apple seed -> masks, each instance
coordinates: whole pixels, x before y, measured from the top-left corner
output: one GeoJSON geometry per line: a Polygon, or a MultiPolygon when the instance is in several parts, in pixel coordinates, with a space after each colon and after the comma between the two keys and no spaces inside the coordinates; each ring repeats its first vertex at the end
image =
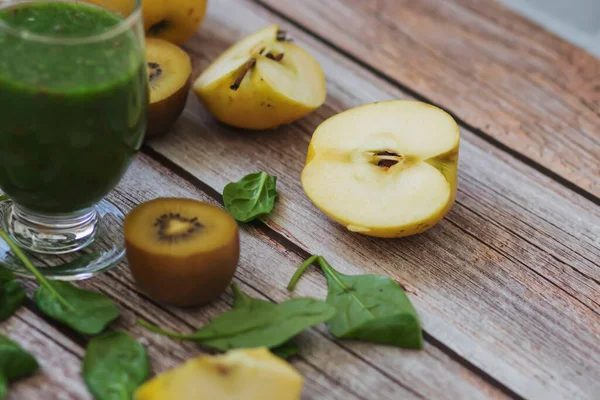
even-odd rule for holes
{"type": "Polygon", "coordinates": [[[284,55],[284,53],[280,53],[277,55],[276,56],[271,53],[267,53],[269,54],[266,54],[266,57],[272,60],[277,61],[281,61],[284,55]]]}
{"type": "Polygon", "coordinates": [[[148,35],[151,36],[157,36],[161,34],[164,31],[169,28],[170,23],[166,20],[164,19],[149,27],[147,31],[148,35]]]}
{"type": "Polygon", "coordinates": [[[377,166],[384,168],[390,168],[398,163],[403,160],[403,156],[400,155],[394,152],[388,151],[381,151],[373,154],[373,159],[376,163],[377,166]]]}

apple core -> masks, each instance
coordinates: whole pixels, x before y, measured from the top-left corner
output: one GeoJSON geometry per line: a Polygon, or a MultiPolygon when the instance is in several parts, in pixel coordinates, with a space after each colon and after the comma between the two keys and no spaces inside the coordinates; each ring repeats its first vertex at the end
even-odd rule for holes
{"type": "Polygon", "coordinates": [[[418,101],[396,100],[368,104],[345,111],[326,120],[315,131],[310,143],[306,164],[302,174],[302,185],[307,196],[321,211],[353,232],[379,237],[400,237],[421,233],[435,225],[448,213],[456,197],[459,133],[458,127],[451,116],[440,109],[418,101]]]}

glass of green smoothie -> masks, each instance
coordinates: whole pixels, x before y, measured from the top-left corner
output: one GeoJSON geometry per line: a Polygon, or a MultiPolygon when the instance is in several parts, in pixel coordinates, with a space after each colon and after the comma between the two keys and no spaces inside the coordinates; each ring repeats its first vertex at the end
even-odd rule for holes
{"type": "MultiPolygon", "coordinates": [[[[124,217],[120,210],[105,198],[118,184],[139,150],[145,133],[148,91],[144,35],[140,0],[40,1],[0,1],[0,193],[7,197],[0,202],[0,224],[18,245],[33,255],[48,276],[60,279],[82,279],[117,264],[123,256],[122,231],[120,225],[124,217]],[[65,268],[64,261],[75,260],[65,268]]],[[[0,247],[0,262],[21,273],[19,263],[11,257],[7,247],[0,247]]]]}

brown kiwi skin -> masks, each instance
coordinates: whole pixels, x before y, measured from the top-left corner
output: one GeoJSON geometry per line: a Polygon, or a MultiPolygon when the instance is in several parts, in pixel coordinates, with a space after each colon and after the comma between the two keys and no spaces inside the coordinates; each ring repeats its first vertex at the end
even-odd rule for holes
{"type": "Polygon", "coordinates": [[[212,301],[222,294],[230,284],[237,269],[239,258],[240,249],[238,228],[236,227],[234,240],[208,253],[197,254],[187,258],[174,256],[155,255],[137,247],[126,239],[126,255],[131,272],[139,288],[156,301],[167,304],[184,307],[188,307],[202,305],[212,301]],[[168,278],[164,276],[168,273],[168,278]]]}
{"type": "Polygon", "coordinates": [[[182,87],[172,95],[158,102],[149,104],[148,115],[148,121],[145,139],[157,138],[165,135],[180,116],[184,110],[191,85],[191,75],[182,87]]]}

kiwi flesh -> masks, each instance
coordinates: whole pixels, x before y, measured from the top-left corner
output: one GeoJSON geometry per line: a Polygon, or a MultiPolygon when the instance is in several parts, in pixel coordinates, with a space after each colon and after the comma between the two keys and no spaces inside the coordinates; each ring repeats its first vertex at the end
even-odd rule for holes
{"type": "Polygon", "coordinates": [[[237,268],[240,251],[238,225],[228,213],[216,206],[192,199],[174,198],[160,198],[143,203],[132,210],[125,219],[124,228],[126,255],[131,273],[140,289],[153,299],[162,303],[181,306],[193,306],[207,303],[218,297],[229,286],[237,268]]]}
{"type": "Polygon", "coordinates": [[[148,138],[164,135],[179,117],[185,107],[191,83],[192,66],[190,56],[179,47],[162,39],[146,38],[146,56],[148,76],[150,91],[150,103],[148,113],[148,124],[146,134],[148,138]]]}

